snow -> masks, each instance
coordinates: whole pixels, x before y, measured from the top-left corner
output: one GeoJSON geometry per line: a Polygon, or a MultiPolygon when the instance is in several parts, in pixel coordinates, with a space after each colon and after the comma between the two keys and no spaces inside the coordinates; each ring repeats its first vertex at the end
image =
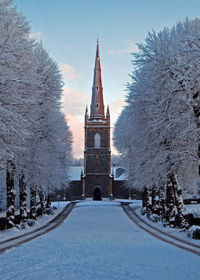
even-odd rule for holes
{"type": "Polygon", "coordinates": [[[114,179],[119,181],[123,180],[127,180],[127,177],[128,175],[126,171],[123,167],[119,166],[114,166],[112,169],[114,173],[114,179]],[[118,168],[122,168],[124,171],[121,175],[117,177],[116,175],[116,171],[118,168]]]}
{"type": "Polygon", "coordinates": [[[192,213],[194,218],[200,218],[200,204],[193,204],[189,205],[185,205],[185,210],[186,208],[185,213],[187,214],[192,213]]]}
{"type": "MultiPolygon", "coordinates": [[[[58,66],[50,57],[48,53],[43,47],[41,42],[37,43],[30,38],[30,29],[28,21],[18,10],[13,8],[13,1],[1,0],[0,3],[1,14],[0,27],[0,71],[1,75],[0,90],[0,116],[1,120],[0,133],[0,148],[0,209],[6,211],[6,173],[9,169],[11,180],[14,178],[14,183],[19,182],[23,187],[23,191],[21,194],[21,202],[26,200],[27,193],[27,209],[29,209],[30,201],[30,187],[37,189],[36,191],[47,193],[62,186],[67,185],[68,175],[67,169],[72,158],[71,152],[72,138],[71,132],[62,110],[61,100],[63,92],[63,85],[62,76],[58,66]]],[[[19,208],[19,186],[15,184],[15,191],[11,183],[9,192],[11,197],[8,207],[14,203],[14,195],[16,189],[16,208],[19,208]]],[[[26,209],[24,203],[22,208],[26,209]]]]}
{"type": "Polygon", "coordinates": [[[128,199],[129,200],[125,199],[115,199],[115,201],[122,202],[127,202],[131,203],[130,206],[132,205],[133,202],[134,207],[139,206],[137,207],[142,207],[142,200],[128,199]]]}
{"type": "Polygon", "coordinates": [[[6,217],[6,212],[0,212],[0,218],[2,218],[6,217]]]}
{"type": "Polygon", "coordinates": [[[156,239],[139,228],[125,215],[118,201],[92,201],[88,200],[83,202],[78,203],[66,220],[56,229],[19,247],[7,251],[0,256],[0,264],[1,280],[21,279],[26,280],[38,280],[42,279],[53,280],[71,280],[75,279],[88,280],[127,280],[131,279],[156,280],[186,279],[195,280],[199,279],[200,268],[199,265],[199,257],[156,239]]]}
{"type": "Polygon", "coordinates": [[[200,233],[200,226],[194,225],[190,227],[187,233],[189,237],[196,239],[199,239],[200,233]],[[195,234],[198,235],[198,238],[196,238],[195,234]]]}
{"type": "MultiPolygon", "coordinates": [[[[200,245],[200,240],[195,240],[188,237],[187,232],[181,231],[177,228],[163,227],[163,226],[162,222],[157,222],[155,223],[149,220],[146,216],[142,215],[141,214],[141,206],[138,200],[138,203],[133,203],[129,205],[130,207],[134,209],[137,214],[138,215],[149,224],[150,224],[162,231],[171,235],[179,238],[185,241],[189,241],[191,243],[200,245]]],[[[190,206],[191,209],[193,209],[192,206],[197,206],[197,205],[186,205],[186,212],[189,207],[190,206]]],[[[200,209],[200,204],[199,207],[200,209]]]]}
{"type": "Polygon", "coordinates": [[[186,211],[187,214],[189,211],[200,211],[200,204],[188,204],[190,205],[185,205],[186,211]]]}
{"type": "Polygon", "coordinates": [[[182,22],[179,22],[171,28],[165,28],[157,33],[155,31],[149,32],[143,43],[138,44],[139,51],[133,54],[131,80],[127,87],[127,92],[125,98],[127,104],[122,111],[115,125],[113,140],[115,146],[120,153],[127,168],[129,184],[138,190],[142,190],[146,186],[155,186],[159,189],[164,184],[168,182],[170,176],[176,174],[179,183],[183,190],[184,194],[188,192],[192,195],[196,195],[198,191],[199,176],[198,172],[199,164],[198,159],[199,149],[199,124],[200,94],[199,95],[200,81],[199,77],[200,71],[199,57],[200,53],[200,35],[199,31],[200,21],[199,17],[191,20],[186,19],[182,22]]]}
{"type": "Polygon", "coordinates": [[[30,227],[28,226],[24,229],[10,228],[12,229],[5,230],[1,230],[0,233],[0,242],[1,242],[14,237],[20,236],[26,233],[31,232],[39,228],[47,223],[52,220],[55,216],[59,214],[66,205],[70,203],[71,202],[66,202],[60,201],[62,202],[52,202],[52,206],[58,207],[57,208],[57,210],[54,210],[54,215],[47,215],[39,216],[37,219],[37,220],[34,225],[30,227]]]}
{"type": "Polygon", "coordinates": [[[59,210],[63,210],[61,209],[64,208],[67,204],[71,203],[68,201],[55,201],[57,202],[52,202],[51,204],[52,208],[53,206],[57,207],[57,211],[56,209],[57,213],[61,211],[59,210]]]}

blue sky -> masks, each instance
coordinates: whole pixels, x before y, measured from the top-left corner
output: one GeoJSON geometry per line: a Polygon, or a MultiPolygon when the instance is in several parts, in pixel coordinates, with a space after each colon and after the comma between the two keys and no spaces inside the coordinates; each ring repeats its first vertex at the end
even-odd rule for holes
{"type": "Polygon", "coordinates": [[[132,70],[131,61],[132,57],[130,53],[137,50],[136,44],[142,42],[145,38],[148,32],[153,29],[157,31],[161,30],[165,26],[171,26],[186,17],[192,18],[200,16],[200,0],[92,0],[14,0],[18,8],[27,18],[30,23],[32,35],[38,39],[42,39],[44,46],[49,52],[51,56],[60,66],[63,72],[65,84],[63,102],[63,109],[69,121],[74,137],[74,145],[73,150],[76,157],[82,156],[83,146],[83,117],[86,104],[90,103],[97,35],[100,39],[100,51],[105,105],[110,104],[112,126],[124,104],[123,100],[125,92],[125,88],[132,70]]]}

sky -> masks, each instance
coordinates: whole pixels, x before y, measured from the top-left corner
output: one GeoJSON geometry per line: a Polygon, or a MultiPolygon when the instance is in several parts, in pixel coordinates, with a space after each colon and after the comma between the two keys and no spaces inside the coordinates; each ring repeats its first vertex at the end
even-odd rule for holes
{"type": "MultiPolygon", "coordinates": [[[[100,51],[104,97],[104,102],[105,106],[109,104],[110,108],[112,129],[125,103],[126,86],[130,79],[130,75],[133,70],[131,53],[137,52],[137,43],[143,42],[149,31],[153,30],[158,31],[162,30],[165,25],[169,27],[186,18],[200,17],[200,0],[92,0],[13,0],[19,10],[29,21],[31,28],[31,35],[38,40],[42,40],[44,46],[48,51],[50,55],[58,64],[63,74],[64,81],[62,109],[66,116],[73,135],[73,153],[76,158],[83,157],[84,129],[84,114],[86,105],[90,105],[91,100],[93,76],[96,48],[96,40],[99,36],[100,44],[100,51]]],[[[117,151],[112,147],[113,155],[117,151]]]]}

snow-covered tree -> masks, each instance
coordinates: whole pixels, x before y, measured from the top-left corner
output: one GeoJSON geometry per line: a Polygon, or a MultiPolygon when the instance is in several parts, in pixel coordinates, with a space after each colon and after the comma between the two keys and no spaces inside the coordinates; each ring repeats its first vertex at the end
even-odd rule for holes
{"type": "MultiPolygon", "coordinates": [[[[13,173],[17,169],[11,170],[8,166],[14,165],[16,168],[16,157],[21,155],[24,151],[25,138],[27,134],[26,123],[23,113],[23,109],[25,108],[28,101],[27,99],[28,85],[31,79],[31,57],[33,45],[33,41],[29,39],[29,27],[25,18],[17,12],[16,8],[12,6],[12,1],[2,0],[0,2],[0,31],[1,35],[0,40],[0,58],[1,62],[0,67],[0,120],[1,124],[0,129],[0,143],[1,147],[0,156],[0,166],[7,169],[7,183],[13,181],[13,173]]],[[[10,207],[11,200],[10,197],[11,187],[12,183],[7,184],[8,196],[8,207],[10,207]]],[[[7,211],[8,221],[10,218],[10,212],[7,211]]],[[[13,202],[13,211],[12,217],[14,214],[14,199],[13,202]]]]}
{"type": "MultiPolygon", "coordinates": [[[[126,109],[129,113],[129,117],[126,120],[125,136],[128,127],[129,132],[128,137],[128,147],[124,154],[129,165],[129,185],[136,187],[140,190],[148,186],[152,189],[156,185],[160,190],[167,189],[167,209],[162,205],[162,213],[165,213],[169,220],[172,222],[171,216],[175,216],[174,204],[181,196],[180,186],[182,186],[184,192],[189,192],[195,194],[197,190],[196,186],[199,179],[199,134],[200,98],[199,94],[200,84],[200,65],[199,61],[200,53],[200,19],[189,20],[187,19],[170,29],[165,28],[159,33],[149,33],[144,43],[138,45],[140,51],[135,54],[133,62],[135,69],[132,75],[132,83],[128,86],[129,90],[127,98],[128,105],[126,109]],[[175,196],[171,197],[175,189],[175,196]]],[[[123,145],[125,139],[120,139],[119,135],[115,141],[117,148],[123,145]]],[[[116,131],[120,130],[119,122],[116,125],[116,131]]],[[[160,192],[163,201],[163,192],[160,192]]]]}
{"type": "MultiPolygon", "coordinates": [[[[35,60],[35,67],[37,79],[37,85],[34,90],[36,99],[38,105],[33,105],[29,111],[32,121],[30,124],[30,129],[33,136],[30,141],[31,162],[29,168],[29,175],[31,187],[31,192],[32,196],[35,196],[37,191],[39,192],[42,212],[45,212],[45,198],[52,189],[59,188],[65,184],[67,184],[67,172],[66,165],[71,159],[71,133],[67,124],[62,115],[60,102],[62,91],[62,78],[57,65],[49,56],[46,50],[44,50],[41,44],[38,44],[34,50],[35,60]]],[[[31,204],[35,204],[35,198],[31,196],[31,204]]]]}
{"type": "MultiPolygon", "coordinates": [[[[1,184],[0,194],[5,198],[7,193],[7,203],[1,201],[2,208],[5,212],[5,205],[7,205],[7,214],[9,227],[13,225],[15,212],[15,181],[17,188],[17,202],[19,198],[20,215],[23,222],[26,222],[28,209],[31,207],[31,217],[36,219],[36,195],[39,194],[43,210],[45,210],[45,197],[52,189],[62,187],[67,184],[67,168],[71,159],[71,133],[68,125],[61,112],[62,78],[57,65],[49,56],[46,50],[39,44],[30,38],[30,28],[25,18],[17,12],[12,0],[0,0],[0,72],[0,143],[1,147],[0,154],[0,169],[7,170],[7,189],[1,184]]],[[[4,176],[3,170],[1,175],[4,176]]]]}

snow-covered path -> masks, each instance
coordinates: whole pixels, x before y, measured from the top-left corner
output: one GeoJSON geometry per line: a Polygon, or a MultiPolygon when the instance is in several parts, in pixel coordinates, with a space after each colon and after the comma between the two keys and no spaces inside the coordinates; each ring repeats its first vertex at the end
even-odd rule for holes
{"type": "Polygon", "coordinates": [[[130,221],[121,208],[119,203],[115,202],[89,202],[85,201],[78,204],[67,219],[57,228],[49,233],[19,247],[7,251],[0,256],[0,279],[3,280],[51,280],[70,280],[74,279],[79,280],[100,280],[127,280],[140,279],[157,280],[180,279],[195,280],[199,279],[200,271],[200,257],[172,246],[156,239],[140,229],[130,221]]]}

